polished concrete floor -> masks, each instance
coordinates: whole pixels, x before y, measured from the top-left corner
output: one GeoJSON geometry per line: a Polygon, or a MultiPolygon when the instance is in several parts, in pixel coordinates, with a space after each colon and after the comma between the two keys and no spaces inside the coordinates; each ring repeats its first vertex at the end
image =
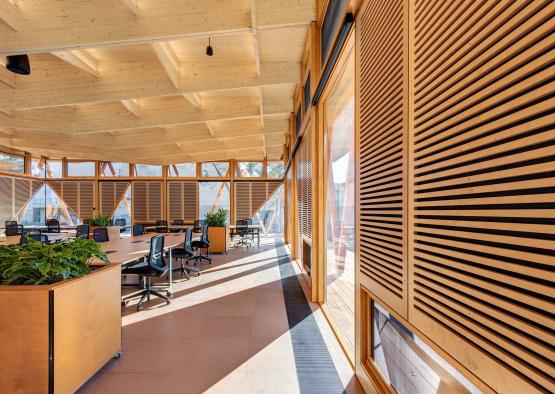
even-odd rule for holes
{"type": "Polygon", "coordinates": [[[143,311],[137,312],[132,302],[123,312],[123,350],[121,358],[110,362],[80,389],[81,393],[299,393],[354,393],[363,392],[347,360],[320,309],[315,305],[307,302],[303,292],[306,286],[296,264],[290,262],[285,247],[277,240],[266,238],[260,246],[249,249],[232,249],[225,255],[213,255],[212,265],[203,263],[201,275],[187,280],[176,274],[171,305],[154,298],[146,304],[143,311]]]}

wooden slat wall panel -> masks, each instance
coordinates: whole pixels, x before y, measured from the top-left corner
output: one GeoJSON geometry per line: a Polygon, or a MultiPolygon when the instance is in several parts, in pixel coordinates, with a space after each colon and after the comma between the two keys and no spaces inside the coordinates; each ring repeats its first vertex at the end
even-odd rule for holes
{"type": "Polygon", "coordinates": [[[168,183],[168,211],[169,215],[168,219],[171,221],[176,219],[180,219],[192,223],[197,217],[197,211],[198,199],[197,186],[198,182],[194,181],[172,181],[168,183]]]}
{"type": "Polygon", "coordinates": [[[82,181],[79,185],[79,215],[81,219],[89,218],[93,217],[94,213],[94,195],[95,197],[94,189],[95,183],[92,181],[82,181]]]}
{"type": "Polygon", "coordinates": [[[150,222],[154,222],[159,219],[162,219],[163,215],[162,212],[163,208],[162,201],[162,182],[148,182],[147,185],[148,212],[147,219],[150,222]]]}
{"type": "Polygon", "coordinates": [[[4,226],[4,222],[12,219],[12,178],[5,176],[0,176],[0,218],[2,227],[4,226]]]}
{"type": "Polygon", "coordinates": [[[64,181],[62,184],[62,193],[61,198],[74,213],[80,218],[79,205],[79,190],[78,192],[79,182],[77,181],[64,181]]]}
{"type": "Polygon", "coordinates": [[[99,182],[100,208],[100,212],[105,215],[111,216],[120,202],[123,198],[131,182],[118,182],[102,181],[99,182]]]}
{"type": "Polygon", "coordinates": [[[198,218],[198,204],[199,206],[198,197],[198,182],[183,182],[183,194],[184,198],[183,207],[183,220],[186,222],[192,222],[198,218]]]}
{"type": "Polygon", "coordinates": [[[251,219],[251,182],[234,182],[235,192],[235,216],[237,220],[246,219],[251,219]]]}
{"type": "Polygon", "coordinates": [[[358,136],[360,175],[357,181],[360,195],[360,214],[357,222],[361,282],[386,304],[407,319],[408,276],[407,269],[406,219],[407,157],[408,114],[407,109],[407,47],[402,44],[407,42],[407,2],[402,0],[378,0],[365,8],[359,19],[360,79],[365,82],[360,84],[360,132],[358,136]]]}
{"type": "Polygon", "coordinates": [[[14,178],[14,198],[15,196],[14,204],[14,208],[15,214],[21,210],[29,200],[31,197],[31,180],[24,179],[18,178],[14,178]]]}
{"type": "Polygon", "coordinates": [[[267,182],[251,182],[251,202],[250,217],[254,216],[258,211],[262,207],[266,201],[268,196],[267,193],[267,182]]]}
{"type": "Polygon", "coordinates": [[[495,390],[501,392],[555,392],[555,318],[555,138],[554,27],[555,3],[551,1],[448,2],[416,0],[416,8],[424,9],[427,3],[442,8],[441,18],[435,13],[417,12],[415,20],[413,188],[414,220],[410,228],[415,240],[411,246],[414,255],[409,313],[412,324],[495,390]]]}
{"type": "Polygon", "coordinates": [[[54,192],[61,198],[62,192],[62,182],[60,181],[48,181],[47,183],[54,192]]]}
{"type": "Polygon", "coordinates": [[[133,222],[147,222],[147,187],[146,182],[133,182],[132,187],[132,200],[133,218],[133,222]]]}
{"type": "Polygon", "coordinates": [[[304,180],[303,185],[304,189],[303,214],[305,222],[304,235],[310,243],[312,239],[312,128],[309,126],[303,138],[304,158],[304,167],[303,171],[304,175],[304,180]]]}

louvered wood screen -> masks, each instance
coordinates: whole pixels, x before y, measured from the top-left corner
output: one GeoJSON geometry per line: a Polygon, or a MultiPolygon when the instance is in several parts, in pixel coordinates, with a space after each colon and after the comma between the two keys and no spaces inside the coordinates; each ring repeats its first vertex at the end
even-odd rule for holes
{"type": "Polygon", "coordinates": [[[112,216],[114,213],[118,205],[124,197],[127,190],[130,185],[130,182],[122,182],[100,181],[99,184],[100,206],[100,212],[105,215],[112,216]]]}
{"type": "Polygon", "coordinates": [[[359,179],[360,213],[357,225],[361,284],[390,308],[403,316],[419,331],[497,392],[555,392],[555,318],[555,170],[555,136],[553,115],[555,104],[554,1],[512,1],[470,2],[381,0],[367,3],[358,15],[360,90],[360,174],[359,179]]]}
{"type": "Polygon", "coordinates": [[[282,183],[281,181],[253,181],[249,182],[245,181],[236,181],[234,185],[235,189],[235,215],[237,220],[244,219],[250,219],[259,211],[282,183]]]}
{"type": "Polygon", "coordinates": [[[360,219],[359,223],[360,267],[362,283],[403,316],[407,318],[407,303],[406,210],[407,121],[406,62],[406,48],[402,43],[406,41],[407,31],[403,17],[406,13],[405,0],[379,0],[375,7],[366,7],[360,19],[360,77],[365,83],[360,85],[360,134],[358,143],[360,147],[360,176],[358,180],[360,193],[360,219]]]}
{"type": "Polygon", "coordinates": [[[133,218],[134,222],[141,222],[145,223],[150,222],[154,222],[157,220],[162,219],[163,208],[162,199],[162,182],[158,181],[134,181],[132,185],[132,200],[133,218]]]}
{"type": "Polygon", "coordinates": [[[4,226],[4,222],[15,218],[40,188],[44,182],[21,178],[5,176],[0,176],[0,222],[2,227],[4,226]]]}
{"type": "Polygon", "coordinates": [[[194,181],[172,181],[168,183],[168,219],[171,221],[177,219],[185,221],[187,223],[191,223],[198,218],[198,182],[194,181]]]}
{"type": "Polygon", "coordinates": [[[47,181],[48,185],[52,188],[63,202],[82,220],[92,217],[94,214],[95,196],[94,187],[95,181],[47,181]]]}
{"type": "MultiPolygon", "coordinates": [[[[540,390],[555,391],[554,345],[555,279],[555,153],[554,110],[555,106],[554,25],[555,3],[547,1],[488,2],[481,6],[475,1],[462,6],[456,2],[441,3],[443,17],[429,20],[427,1],[418,0],[415,24],[414,202],[415,216],[412,230],[414,234],[413,296],[410,312],[413,324],[498,391],[531,392],[532,386],[540,390]]],[[[433,7],[439,7],[441,2],[433,1],[433,7]]]]}
{"type": "Polygon", "coordinates": [[[297,161],[296,181],[297,191],[297,203],[298,225],[299,236],[304,238],[311,243],[312,231],[312,164],[311,159],[312,155],[311,148],[311,130],[309,126],[302,139],[299,147],[296,153],[297,161]]]}

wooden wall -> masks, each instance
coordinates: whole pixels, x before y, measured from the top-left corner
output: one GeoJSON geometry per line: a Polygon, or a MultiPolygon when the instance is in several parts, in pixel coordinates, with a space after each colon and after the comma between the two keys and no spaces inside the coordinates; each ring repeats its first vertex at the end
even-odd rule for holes
{"type": "MultiPolygon", "coordinates": [[[[360,290],[358,296],[369,294],[444,355],[471,380],[485,383],[485,388],[500,392],[555,392],[554,320],[555,304],[555,247],[553,235],[555,231],[555,135],[553,118],[555,85],[553,19],[555,3],[548,1],[451,2],[444,0],[378,0],[365,2],[356,18],[357,40],[359,177],[356,189],[360,197],[357,230],[360,290]]],[[[362,308],[359,350],[371,340],[368,331],[370,308],[362,308]]]]}
{"type": "Polygon", "coordinates": [[[12,219],[24,208],[26,204],[38,191],[43,184],[43,181],[24,178],[0,175],[0,222],[2,227],[4,226],[4,222],[12,219]]]}
{"type": "Polygon", "coordinates": [[[234,199],[236,219],[250,219],[259,211],[279,187],[283,182],[239,181],[235,181],[235,197],[234,199]]]}

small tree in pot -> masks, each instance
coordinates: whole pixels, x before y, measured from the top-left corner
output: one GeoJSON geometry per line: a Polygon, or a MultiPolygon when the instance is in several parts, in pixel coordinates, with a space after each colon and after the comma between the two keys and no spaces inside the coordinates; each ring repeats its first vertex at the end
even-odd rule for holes
{"type": "Polygon", "coordinates": [[[223,253],[227,252],[229,243],[229,236],[230,232],[227,223],[227,219],[228,215],[227,210],[221,208],[216,211],[206,213],[204,219],[204,224],[208,226],[208,233],[210,244],[210,252],[215,253],[223,253]]]}

